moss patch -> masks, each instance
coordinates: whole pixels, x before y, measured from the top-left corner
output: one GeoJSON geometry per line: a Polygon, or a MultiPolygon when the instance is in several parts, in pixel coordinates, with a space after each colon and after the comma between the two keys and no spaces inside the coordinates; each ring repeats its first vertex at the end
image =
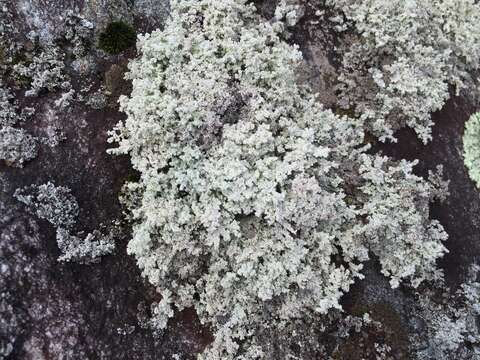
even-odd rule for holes
{"type": "Polygon", "coordinates": [[[122,52],[135,44],[136,40],[136,33],[133,27],[126,23],[121,21],[114,21],[107,25],[104,31],[100,34],[99,38],[98,47],[106,52],[111,55],[118,54],[122,52]]]}

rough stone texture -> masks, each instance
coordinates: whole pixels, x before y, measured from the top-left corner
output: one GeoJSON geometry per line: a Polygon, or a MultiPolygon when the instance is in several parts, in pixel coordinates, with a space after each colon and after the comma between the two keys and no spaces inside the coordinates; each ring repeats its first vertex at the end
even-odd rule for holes
{"type": "MultiPolygon", "coordinates": [[[[150,303],[159,300],[159,294],[141,278],[133,258],[126,255],[126,244],[129,238],[128,224],[122,224],[122,234],[117,237],[115,254],[102,258],[100,264],[86,265],[57,262],[58,253],[53,226],[29,214],[12,196],[16,188],[53,181],[58,185],[69,187],[81,206],[76,231],[90,232],[122,218],[122,210],[118,202],[118,193],[125,180],[137,176],[130,168],[128,159],[106,155],[106,133],[124,116],[117,111],[116,100],[120,94],[129,92],[129,85],[121,79],[129,58],[136,55],[132,49],[118,56],[105,57],[92,50],[87,73],[91,88],[87,94],[93,94],[104,85],[108,93],[108,107],[94,109],[81,102],[76,102],[66,110],[57,110],[54,104],[60,93],[46,93],[37,98],[24,99],[22,90],[17,89],[15,94],[21,105],[35,107],[37,112],[24,128],[39,138],[48,140],[40,147],[38,157],[21,168],[13,168],[0,163],[0,359],[173,359],[176,353],[183,359],[193,358],[210,340],[208,330],[201,327],[192,311],[184,311],[174,318],[168,332],[156,337],[143,325],[150,314],[150,303]]],[[[424,146],[410,130],[399,131],[397,144],[376,144],[376,149],[396,158],[419,159],[418,174],[425,175],[439,164],[443,164],[445,177],[450,181],[450,195],[445,202],[433,205],[433,214],[442,224],[450,236],[447,245],[450,252],[440,264],[445,270],[448,285],[454,290],[465,280],[469,265],[480,260],[480,194],[469,178],[462,159],[462,138],[464,122],[477,107],[476,101],[458,97],[449,101],[443,110],[434,115],[433,141],[424,146]]],[[[379,338],[391,347],[393,359],[410,359],[408,338],[412,333],[424,331],[418,320],[410,316],[415,299],[408,289],[391,290],[386,279],[379,275],[378,263],[371,261],[365,279],[358,282],[343,302],[347,314],[360,315],[367,311],[385,326],[381,333],[371,329],[341,341],[331,336],[319,339],[336,359],[350,359],[371,358],[368,351],[379,338]]],[[[162,25],[168,10],[168,1],[140,0],[74,0],[66,1],[44,0],[0,0],[0,7],[5,6],[13,16],[14,36],[9,40],[22,44],[24,49],[32,49],[32,45],[24,36],[31,30],[38,30],[42,43],[55,38],[64,32],[63,21],[67,9],[82,14],[96,26],[95,35],[109,20],[120,19],[133,23],[140,33],[162,25]]],[[[334,38],[318,24],[312,24],[312,4],[304,19],[291,30],[292,37],[288,40],[299,44],[306,57],[305,65],[299,72],[300,80],[309,82],[320,94],[320,99],[329,107],[336,101],[332,84],[335,80],[334,38]]],[[[256,1],[265,17],[272,17],[275,1],[256,1]]],[[[73,89],[80,91],[85,84],[84,75],[70,71],[73,89]]]]}
{"type": "Polygon", "coordinates": [[[445,269],[447,283],[453,288],[458,287],[465,279],[470,264],[480,259],[480,195],[473,182],[469,177],[463,162],[463,150],[462,139],[465,123],[468,119],[478,108],[474,100],[467,97],[459,97],[449,100],[443,110],[432,115],[435,125],[433,129],[433,140],[425,146],[418,140],[413,132],[407,129],[398,132],[398,143],[378,146],[384,153],[395,158],[404,158],[410,160],[419,159],[421,163],[416,167],[416,171],[419,175],[426,176],[429,170],[434,170],[437,165],[444,165],[444,178],[450,181],[449,188],[450,196],[442,203],[435,203],[432,209],[433,216],[441,222],[449,235],[446,245],[450,252],[442,259],[441,266],[445,269]]]}
{"type": "MultiPolygon", "coordinates": [[[[124,116],[117,111],[117,96],[130,90],[123,78],[127,61],[136,54],[133,49],[119,56],[105,57],[97,54],[94,45],[86,65],[86,76],[66,66],[73,88],[77,93],[88,83],[90,89],[86,94],[94,94],[104,84],[109,92],[108,107],[96,110],[82,102],[75,102],[66,109],[58,109],[54,104],[61,92],[43,93],[37,98],[24,98],[22,90],[17,90],[15,94],[21,105],[36,107],[36,114],[23,127],[44,141],[37,158],[19,170],[0,163],[0,359],[171,359],[175,353],[187,359],[203,348],[209,339],[192,312],[186,311],[177,316],[169,332],[158,338],[144,325],[150,314],[150,304],[160,296],[143,281],[132,257],[126,255],[126,243],[129,237],[128,225],[123,224],[121,235],[116,238],[117,251],[112,255],[104,257],[99,264],[85,265],[58,262],[59,251],[55,239],[55,230],[50,224],[31,215],[12,197],[15,189],[32,184],[40,184],[51,181],[70,188],[81,208],[75,230],[87,233],[123,218],[117,195],[126,179],[135,175],[130,168],[128,159],[106,155],[107,132],[124,116]]],[[[39,30],[41,44],[63,35],[65,14],[67,9],[82,14],[99,28],[112,19],[121,18],[135,22],[136,26],[148,30],[161,24],[166,14],[156,12],[148,18],[141,16],[148,6],[147,2],[139,2],[143,10],[138,12],[128,1],[55,1],[20,0],[0,3],[8,7],[18,35],[14,40],[26,49],[31,47],[22,35],[31,30],[39,30]]],[[[157,0],[157,6],[165,3],[157,0]]]]}

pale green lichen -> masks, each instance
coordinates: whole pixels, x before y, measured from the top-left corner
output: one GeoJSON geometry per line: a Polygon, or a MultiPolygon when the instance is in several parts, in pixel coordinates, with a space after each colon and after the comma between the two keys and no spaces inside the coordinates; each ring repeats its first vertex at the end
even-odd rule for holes
{"type": "Polygon", "coordinates": [[[284,21],[287,26],[293,26],[297,24],[304,14],[304,8],[299,4],[298,0],[281,0],[278,4],[275,11],[275,21],[284,21]]]}
{"type": "Polygon", "coordinates": [[[131,63],[128,78],[133,81],[132,95],[121,99],[121,107],[129,116],[111,132],[111,139],[120,145],[111,153],[130,154],[133,167],[141,172],[140,182],[126,184],[126,196],[134,222],[133,237],[128,246],[128,253],[134,254],[143,273],[164,297],[155,309],[152,321],[160,329],[165,328],[176,309],[194,306],[202,322],[213,327],[214,341],[200,357],[206,359],[251,359],[271,356],[258,336],[269,326],[272,341],[289,341],[275,337],[275,332],[295,320],[301,322],[340,307],[339,300],[356,278],[361,277],[362,263],[375,254],[394,287],[408,278],[415,287],[423,280],[442,278],[434,262],[447,251],[441,242],[447,237],[439,222],[429,220],[429,202],[439,194],[435,186],[412,174],[413,163],[367,154],[362,126],[357,120],[337,116],[321,107],[310,90],[296,84],[295,69],[302,59],[299,50],[281,39],[284,23],[263,21],[246,0],[172,0],[172,15],[164,29],[139,37],[139,58],[131,63]]]}
{"type": "Polygon", "coordinates": [[[0,160],[3,160],[7,165],[15,167],[23,167],[24,164],[37,156],[38,146],[37,139],[31,135],[26,130],[13,127],[16,125],[24,122],[32,116],[35,110],[30,107],[23,107],[21,111],[12,91],[5,85],[0,77],[0,160]]]}
{"type": "Polygon", "coordinates": [[[0,127],[11,126],[15,125],[18,121],[18,115],[16,107],[14,104],[14,97],[8,89],[2,87],[1,80],[0,82],[0,127]]]}
{"type": "Polygon", "coordinates": [[[25,93],[26,96],[37,96],[43,91],[54,91],[60,89],[69,90],[71,86],[64,71],[64,57],[59,48],[52,44],[51,44],[36,55],[30,63],[20,63],[13,66],[14,75],[18,78],[27,78],[32,80],[29,83],[29,89],[25,93]]]}
{"type": "Polygon", "coordinates": [[[465,165],[468,170],[470,177],[476,184],[480,189],[480,113],[474,113],[470,118],[465,125],[465,130],[463,138],[464,160],[465,165]]]}
{"type": "Polygon", "coordinates": [[[88,233],[85,237],[77,236],[71,234],[72,229],[76,223],[79,211],[78,203],[68,187],[56,186],[53,183],[49,182],[38,186],[34,185],[16,190],[13,196],[19,201],[25,204],[28,210],[40,218],[44,219],[51,223],[56,229],[56,238],[58,246],[62,253],[58,260],[68,262],[73,261],[86,264],[98,262],[101,256],[112,253],[115,247],[114,240],[112,234],[104,235],[98,230],[88,233]]]}
{"type": "Polygon", "coordinates": [[[8,165],[16,167],[22,167],[24,163],[35,158],[37,156],[38,146],[36,139],[24,130],[11,127],[12,126],[6,126],[1,128],[0,129],[0,160],[4,160],[8,165]]]}
{"type": "Polygon", "coordinates": [[[453,294],[444,293],[441,297],[432,293],[419,295],[417,304],[418,308],[414,310],[414,315],[422,320],[424,328],[420,337],[412,337],[411,344],[415,360],[425,360],[476,359],[480,358],[480,328],[478,324],[480,313],[480,281],[479,283],[480,267],[474,264],[470,269],[467,281],[453,294]]]}
{"type": "Polygon", "coordinates": [[[57,229],[56,237],[58,246],[62,253],[62,254],[58,259],[59,261],[68,262],[72,261],[85,264],[95,263],[100,261],[100,257],[110,254],[114,251],[115,247],[114,241],[112,237],[103,235],[100,231],[96,230],[91,233],[88,233],[84,238],[77,236],[71,235],[68,230],[61,228],[57,229]]]}
{"type": "Polygon", "coordinates": [[[364,0],[357,1],[344,0],[327,0],[328,4],[342,13],[332,20],[339,31],[347,31],[346,41],[341,42],[339,53],[343,57],[340,80],[341,103],[343,107],[353,109],[365,123],[367,128],[382,140],[395,140],[393,132],[406,125],[414,129],[420,139],[424,142],[431,140],[431,113],[441,109],[449,96],[449,87],[455,88],[457,94],[471,82],[469,72],[479,68],[480,48],[480,5],[474,0],[364,0]]]}
{"type": "Polygon", "coordinates": [[[78,215],[79,209],[78,203],[68,188],[60,186],[55,186],[53,183],[49,182],[38,186],[34,185],[16,190],[14,196],[17,200],[27,205],[27,209],[32,212],[38,217],[46,220],[56,227],[72,228],[76,221],[78,215]]]}

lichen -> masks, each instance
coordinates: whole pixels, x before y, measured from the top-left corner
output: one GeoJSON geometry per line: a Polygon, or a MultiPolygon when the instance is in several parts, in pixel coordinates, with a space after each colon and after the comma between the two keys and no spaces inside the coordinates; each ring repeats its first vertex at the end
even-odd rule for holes
{"type": "Polygon", "coordinates": [[[38,96],[43,91],[55,91],[59,89],[68,90],[70,89],[70,84],[64,70],[64,62],[63,55],[60,50],[60,49],[51,44],[37,54],[36,55],[31,62],[22,62],[13,66],[14,73],[17,78],[21,77],[31,79],[28,84],[29,90],[26,91],[25,96],[38,96]]]}
{"type": "Polygon", "coordinates": [[[14,104],[14,97],[8,89],[2,87],[0,81],[0,127],[11,126],[15,125],[18,121],[18,115],[16,107],[14,104]]]}
{"type": "Polygon", "coordinates": [[[470,118],[465,125],[465,130],[463,138],[463,146],[464,162],[466,167],[467,167],[470,178],[475,182],[478,188],[480,188],[480,113],[474,113],[470,118]]]}
{"type": "Polygon", "coordinates": [[[7,126],[0,128],[0,160],[4,160],[8,166],[21,167],[28,161],[34,159],[37,155],[38,147],[36,139],[24,130],[11,127],[12,126],[7,126]]]}
{"type": "Polygon", "coordinates": [[[58,260],[65,262],[70,262],[74,261],[79,263],[88,264],[98,262],[102,256],[112,253],[115,247],[113,233],[106,235],[102,234],[99,230],[95,230],[84,237],[80,236],[83,234],[72,235],[73,228],[77,221],[79,210],[78,203],[68,187],[56,186],[49,181],[48,183],[36,186],[32,185],[15,191],[14,197],[27,206],[27,210],[40,218],[49,221],[56,229],[56,236],[57,244],[62,253],[58,260]]]}
{"type": "Polygon", "coordinates": [[[478,282],[480,267],[474,264],[470,269],[467,281],[454,293],[450,294],[447,289],[443,290],[437,289],[437,294],[430,292],[418,294],[417,307],[414,311],[414,315],[423,321],[424,331],[421,332],[421,336],[412,336],[411,345],[415,360],[427,360],[434,359],[438,360],[461,359],[477,359],[480,355],[480,328],[478,322],[480,314],[480,307],[478,301],[480,297],[480,282],[478,282]]]}
{"type": "Polygon", "coordinates": [[[291,27],[297,24],[297,23],[304,13],[304,10],[297,0],[281,0],[277,6],[275,12],[275,21],[284,21],[287,26],[291,27]]]}
{"type": "Polygon", "coordinates": [[[56,186],[51,182],[47,182],[46,184],[30,186],[16,190],[14,196],[17,200],[27,205],[27,209],[38,217],[46,220],[56,227],[71,229],[75,223],[79,210],[78,204],[68,187],[56,186]]]}
{"type": "Polygon", "coordinates": [[[89,95],[87,100],[86,103],[88,105],[92,108],[98,110],[102,109],[106,107],[108,103],[107,97],[105,94],[105,90],[102,88],[96,92],[89,95]]]}
{"type": "Polygon", "coordinates": [[[111,153],[130,154],[133,167],[141,173],[141,181],[127,184],[127,198],[134,222],[133,238],[128,245],[128,253],[134,254],[143,273],[163,296],[155,309],[153,321],[160,330],[165,328],[174,312],[193,305],[203,323],[211,325],[215,339],[200,359],[253,359],[270,355],[260,337],[268,323],[271,341],[282,342],[275,334],[295,319],[301,323],[340,306],[339,299],[361,275],[362,264],[372,253],[379,257],[383,273],[389,277],[394,288],[407,279],[416,287],[425,279],[440,279],[442,275],[434,262],[445,253],[446,234],[439,222],[429,220],[429,202],[439,193],[435,186],[412,173],[415,162],[399,161],[367,153],[361,122],[350,118],[337,116],[322,107],[308,88],[296,85],[295,68],[303,58],[297,48],[282,40],[283,23],[262,21],[247,0],[183,0],[172,2],[172,15],[164,29],[139,37],[139,58],[131,63],[128,77],[133,83],[132,96],[120,98],[121,107],[128,117],[111,132],[111,139],[120,145],[111,153]]]}
{"type": "Polygon", "coordinates": [[[72,262],[72,261],[84,264],[89,264],[99,262],[101,256],[107,255],[112,253],[115,247],[114,241],[112,237],[103,235],[100,231],[95,230],[91,233],[88,233],[84,238],[77,236],[71,235],[68,230],[61,228],[57,228],[56,237],[58,246],[62,253],[58,260],[64,262],[72,262]]]}
{"type": "Polygon", "coordinates": [[[38,143],[36,138],[29,134],[26,130],[14,127],[16,125],[21,124],[30,118],[34,113],[36,109],[29,107],[23,107],[21,111],[18,102],[10,89],[4,85],[0,77],[0,160],[4,160],[7,165],[15,167],[22,167],[28,161],[32,160],[37,156],[38,148],[38,143]]]}
{"type": "Polygon", "coordinates": [[[330,0],[326,3],[339,11],[337,16],[331,18],[332,24],[341,32],[347,34],[338,48],[342,63],[339,88],[342,106],[346,108],[354,108],[357,114],[365,123],[367,128],[383,141],[387,140],[396,141],[393,133],[404,125],[414,129],[420,139],[425,143],[431,139],[431,130],[432,126],[431,113],[441,109],[450,95],[449,87],[454,88],[457,94],[471,83],[470,72],[478,68],[480,55],[480,6],[475,0],[364,0],[360,1],[340,0],[330,0]]]}

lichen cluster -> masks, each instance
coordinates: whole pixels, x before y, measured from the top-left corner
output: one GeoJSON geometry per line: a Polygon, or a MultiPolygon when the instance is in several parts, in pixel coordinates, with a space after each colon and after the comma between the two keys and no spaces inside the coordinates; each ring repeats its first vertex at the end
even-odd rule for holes
{"type": "Polygon", "coordinates": [[[0,128],[0,159],[4,160],[6,164],[18,167],[22,167],[24,163],[36,157],[37,155],[37,144],[36,139],[29,134],[24,130],[8,126],[6,127],[0,128]]]}
{"type": "Polygon", "coordinates": [[[367,129],[384,140],[395,140],[394,131],[406,125],[414,129],[420,139],[425,143],[431,139],[431,113],[441,109],[450,95],[449,87],[453,87],[457,94],[472,82],[469,72],[478,68],[480,55],[480,5],[475,0],[363,0],[359,1],[341,0],[328,0],[328,4],[339,11],[339,15],[331,19],[339,31],[346,34],[339,47],[342,65],[339,90],[341,94],[341,106],[354,110],[365,123],[367,129]]]}
{"type": "Polygon", "coordinates": [[[110,254],[114,251],[115,247],[114,239],[109,235],[102,234],[99,230],[95,230],[91,233],[88,233],[84,238],[70,234],[70,232],[63,228],[58,228],[56,235],[57,244],[62,253],[58,260],[68,262],[76,262],[86,264],[98,262],[102,256],[110,254]]]}
{"type": "Polygon", "coordinates": [[[457,359],[476,359],[480,357],[480,328],[477,323],[480,315],[480,306],[479,302],[480,296],[480,269],[479,265],[473,265],[470,269],[466,280],[457,291],[451,293],[445,292],[441,294],[428,293],[418,295],[416,308],[413,313],[417,317],[423,321],[424,330],[419,337],[412,337],[412,348],[415,359],[420,360],[436,359],[440,360],[457,359]]]}
{"type": "Polygon", "coordinates": [[[464,162],[468,170],[469,174],[471,178],[476,184],[480,189],[480,113],[474,113],[470,118],[465,125],[465,130],[463,138],[464,158],[464,162]]]}
{"type": "Polygon", "coordinates": [[[0,159],[8,165],[15,167],[21,167],[27,162],[33,159],[37,156],[38,148],[38,144],[37,139],[25,130],[14,126],[25,122],[34,112],[34,108],[25,107],[21,111],[13,94],[3,83],[0,77],[0,159]]]}
{"type": "Polygon", "coordinates": [[[63,74],[64,64],[63,55],[58,48],[54,47],[52,43],[51,47],[40,52],[36,55],[30,63],[21,63],[14,65],[13,70],[16,77],[30,79],[28,81],[30,89],[26,91],[25,96],[37,96],[43,91],[53,91],[59,89],[69,89],[70,85],[64,73],[63,74]]]}
{"type": "MultiPolygon", "coordinates": [[[[143,273],[162,295],[152,320],[157,329],[164,329],[176,309],[194,306],[202,322],[213,327],[214,341],[200,357],[207,359],[251,359],[271,356],[259,339],[268,327],[273,342],[276,338],[275,333],[292,321],[314,318],[340,306],[338,301],[356,278],[361,277],[362,263],[375,253],[394,288],[407,278],[414,287],[426,279],[440,279],[442,275],[434,262],[447,251],[442,243],[447,236],[440,224],[429,219],[429,201],[442,194],[435,186],[412,173],[413,163],[367,153],[361,121],[338,116],[322,107],[309,89],[296,84],[295,68],[303,59],[298,49],[282,40],[283,21],[266,22],[256,14],[254,6],[244,0],[202,1],[172,1],[172,15],[164,29],[139,37],[138,48],[141,56],[130,64],[129,78],[133,83],[132,95],[121,99],[121,107],[129,117],[111,132],[111,141],[120,144],[112,153],[130,154],[133,167],[142,173],[140,182],[127,183],[125,196],[134,221],[133,237],[128,246],[128,252],[134,254],[143,273]]],[[[279,20],[295,19],[290,10],[284,15],[284,10],[277,12],[279,20]]]]}
{"type": "Polygon", "coordinates": [[[67,187],[57,186],[49,182],[38,186],[34,185],[15,190],[14,198],[26,205],[28,210],[40,218],[46,220],[55,227],[57,244],[62,253],[58,260],[61,261],[73,261],[81,263],[88,263],[97,262],[101,256],[112,253],[115,247],[114,240],[111,235],[106,236],[96,229],[91,233],[87,234],[85,238],[73,235],[72,232],[77,220],[79,209],[78,203],[67,187]]]}

